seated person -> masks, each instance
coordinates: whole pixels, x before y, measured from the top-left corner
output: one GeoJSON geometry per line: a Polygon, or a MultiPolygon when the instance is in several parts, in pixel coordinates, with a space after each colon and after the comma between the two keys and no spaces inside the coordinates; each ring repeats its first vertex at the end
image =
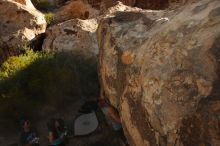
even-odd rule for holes
{"type": "Polygon", "coordinates": [[[21,146],[39,146],[39,137],[37,131],[32,128],[31,125],[30,121],[26,119],[21,121],[22,131],[20,138],[20,140],[21,146]]]}
{"type": "Polygon", "coordinates": [[[60,138],[61,139],[66,142],[68,141],[67,138],[68,131],[66,127],[65,126],[64,121],[60,118],[56,119],[55,118],[55,122],[54,125],[55,129],[57,132],[60,138]]]}
{"type": "Polygon", "coordinates": [[[64,141],[60,138],[56,130],[55,129],[50,131],[49,132],[48,138],[51,146],[65,146],[65,145],[64,141]]]}
{"type": "Polygon", "coordinates": [[[60,144],[64,145],[66,141],[67,142],[68,142],[67,137],[67,130],[64,125],[64,121],[61,119],[51,119],[48,123],[49,136],[48,136],[50,143],[54,145],[56,144],[60,144]]]}

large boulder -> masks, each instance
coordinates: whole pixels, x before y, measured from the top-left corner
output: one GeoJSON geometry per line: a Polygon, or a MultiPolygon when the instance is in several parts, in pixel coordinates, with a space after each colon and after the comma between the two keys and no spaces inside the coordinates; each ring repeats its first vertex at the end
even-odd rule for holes
{"type": "Polygon", "coordinates": [[[0,37],[0,62],[9,55],[15,54],[21,50],[18,48],[22,48],[25,44],[26,45],[38,35],[45,32],[46,26],[46,22],[43,14],[39,12],[39,11],[35,9],[30,0],[4,0],[0,1],[0,37]]]}
{"type": "Polygon", "coordinates": [[[86,19],[93,18],[99,15],[99,10],[96,9],[91,7],[92,6],[82,0],[72,0],[64,6],[62,7],[56,12],[55,17],[55,22],[62,22],[68,20],[77,18],[85,20],[86,19]]]}
{"type": "Polygon", "coordinates": [[[118,109],[121,116],[123,128],[127,138],[131,146],[220,146],[219,126],[220,120],[220,66],[219,62],[220,56],[220,1],[212,0],[208,1],[202,0],[184,6],[174,11],[147,11],[128,8],[123,11],[107,15],[101,20],[97,31],[99,47],[100,47],[99,62],[100,79],[104,97],[114,106],[118,109]]]}
{"type": "Polygon", "coordinates": [[[72,19],[53,26],[49,28],[46,32],[46,37],[43,44],[43,50],[55,52],[69,52],[87,59],[91,58],[97,60],[97,56],[99,51],[95,31],[96,33],[97,26],[98,28],[97,20],[93,19],[84,20],[76,19],[72,19]]]}

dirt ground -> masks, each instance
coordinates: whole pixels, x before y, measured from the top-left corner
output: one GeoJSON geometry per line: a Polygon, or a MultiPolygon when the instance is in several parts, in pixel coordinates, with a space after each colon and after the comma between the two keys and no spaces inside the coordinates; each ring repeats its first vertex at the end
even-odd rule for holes
{"type": "MultiPolygon", "coordinates": [[[[48,139],[47,140],[48,130],[46,124],[49,119],[54,118],[59,118],[57,117],[64,119],[64,120],[66,124],[69,128],[73,127],[74,121],[74,120],[79,113],[78,112],[78,111],[83,104],[85,100],[77,100],[72,103],[65,106],[61,109],[54,109],[51,107],[45,107],[45,109],[42,109],[41,114],[42,114],[42,118],[37,121],[32,121],[33,124],[37,129],[39,133],[40,137],[40,146],[49,146],[48,139]]],[[[99,124],[99,126],[96,131],[91,134],[87,136],[81,137],[76,137],[72,136],[69,138],[69,142],[66,146],[120,146],[119,141],[114,132],[107,124],[103,115],[100,109],[99,108],[96,112],[98,118],[99,124]]],[[[0,127],[0,146],[18,146],[19,138],[19,130],[17,126],[13,127],[6,127],[2,125],[0,127]]]]}

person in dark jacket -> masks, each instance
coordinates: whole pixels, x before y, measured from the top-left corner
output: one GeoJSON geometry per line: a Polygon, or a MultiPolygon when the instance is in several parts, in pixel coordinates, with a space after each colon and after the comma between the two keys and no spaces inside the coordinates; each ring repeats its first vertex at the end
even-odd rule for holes
{"type": "Polygon", "coordinates": [[[31,127],[31,124],[29,120],[25,119],[21,121],[22,130],[20,138],[20,142],[21,146],[39,146],[39,136],[37,130],[36,130],[31,127]]]}

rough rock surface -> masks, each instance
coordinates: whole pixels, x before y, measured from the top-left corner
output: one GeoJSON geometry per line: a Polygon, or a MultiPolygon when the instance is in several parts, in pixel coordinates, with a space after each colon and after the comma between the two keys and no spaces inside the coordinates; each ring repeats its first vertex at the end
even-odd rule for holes
{"type": "Polygon", "coordinates": [[[212,0],[202,0],[180,8],[175,11],[143,11],[136,9],[135,10],[127,8],[125,12],[118,12],[107,16],[101,20],[97,33],[100,50],[99,60],[100,80],[104,95],[119,111],[122,119],[123,128],[131,146],[220,146],[219,126],[220,120],[220,66],[219,62],[220,56],[220,1],[212,0]]]}
{"type": "Polygon", "coordinates": [[[30,40],[34,39],[36,35],[40,34],[45,32],[46,26],[46,22],[44,18],[44,15],[35,9],[30,0],[24,0],[22,1],[20,0],[16,2],[13,0],[2,0],[0,3],[0,49],[1,47],[0,54],[0,62],[9,55],[14,53],[19,52],[19,48],[27,44],[30,40]]]}
{"type": "MultiPolygon", "coordinates": [[[[194,0],[119,0],[124,4],[130,6],[136,7],[144,9],[149,9],[158,10],[165,9],[169,7],[174,7],[183,5],[188,2],[194,0]]],[[[89,4],[102,10],[103,11],[109,8],[110,7],[114,6],[118,0],[88,0],[89,4]]]]}
{"type": "Polygon", "coordinates": [[[93,8],[88,4],[84,2],[81,0],[75,0],[71,1],[64,6],[60,8],[57,12],[55,16],[55,22],[61,22],[72,19],[77,18],[82,19],[84,20],[89,18],[93,18],[99,15],[99,10],[93,8]]]}
{"type": "Polygon", "coordinates": [[[46,33],[46,39],[44,40],[43,49],[49,51],[60,51],[71,52],[76,55],[82,56],[84,58],[92,58],[97,60],[98,51],[99,51],[95,32],[98,26],[97,21],[94,19],[83,20],[77,19],[72,19],[59,24],[53,26],[48,29],[46,33]]]}
{"type": "Polygon", "coordinates": [[[146,9],[155,9],[153,10],[163,9],[167,8],[169,5],[169,0],[136,0],[135,6],[146,9]]]}

